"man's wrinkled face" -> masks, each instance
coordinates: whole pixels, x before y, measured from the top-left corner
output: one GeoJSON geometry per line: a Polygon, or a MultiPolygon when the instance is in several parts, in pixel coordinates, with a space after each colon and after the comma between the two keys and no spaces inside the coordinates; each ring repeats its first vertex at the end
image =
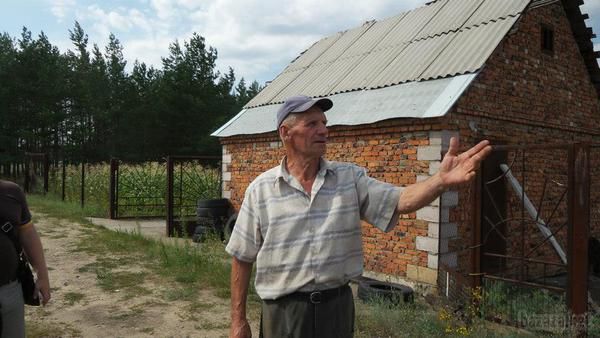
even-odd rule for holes
{"type": "Polygon", "coordinates": [[[284,139],[287,147],[300,154],[309,157],[321,156],[325,154],[328,133],[326,116],[320,108],[314,106],[303,113],[296,114],[294,122],[290,125],[284,127],[284,139]]]}

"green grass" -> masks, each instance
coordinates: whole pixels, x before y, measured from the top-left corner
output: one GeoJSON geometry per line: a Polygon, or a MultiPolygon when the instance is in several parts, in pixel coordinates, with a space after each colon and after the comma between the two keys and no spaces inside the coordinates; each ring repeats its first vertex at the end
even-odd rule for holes
{"type": "MultiPolygon", "coordinates": [[[[78,268],[77,271],[83,273],[88,272],[92,272],[96,273],[96,271],[108,269],[113,269],[119,267],[118,260],[114,259],[107,258],[101,257],[97,257],[95,262],[87,264],[83,266],[78,268]]],[[[78,249],[76,251],[82,251],[84,250],[78,249]]]]}
{"type": "Polygon", "coordinates": [[[589,318],[588,319],[588,337],[600,337],[600,313],[597,313],[589,318]]]}
{"type": "Polygon", "coordinates": [[[67,302],[71,306],[81,301],[85,298],[85,295],[81,293],[75,292],[68,292],[64,294],[64,297],[67,302]]]}
{"type": "Polygon", "coordinates": [[[566,299],[564,293],[552,293],[545,289],[521,287],[500,281],[486,281],[481,310],[482,317],[493,319],[496,321],[516,326],[523,326],[530,329],[548,334],[555,334],[562,335],[566,328],[556,327],[535,327],[535,322],[534,318],[540,319],[545,318],[562,318],[568,313],[568,309],[566,305],[566,299]]]}
{"type": "Polygon", "coordinates": [[[81,332],[78,330],[73,328],[69,325],[64,323],[59,323],[44,321],[30,320],[26,322],[26,337],[31,338],[68,338],[83,337],[81,332]]]}
{"type": "Polygon", "coordinates": [[[101,270],[97,270],[96,274],[98,283],[99,286],[106,291],[119,291],[124,290],[130,288],[134,288],[138,291],[146,291],[145,289],[138,287],[143,283],[146,273],[144,272],[137,272],[139,273],[124,271],[101,270]]]}
{"type": "Polygon", "coordinates": [[[205,303],[195,299],[191,301],[185,308],[185,313],[181,313],[180,316],[182,320],[189,321],[200,322],[203,318],[203,314],[208,313],[215,308],[216,304],[212,303],[205,303]]]}
{"type": "Polygon", "coordinates": [[[355,337],[359,338],[378,337],[432,337],[441,336],[444,332],[444,326],[437,318],[437,314],[422,303],[408,304],[402,303],[397,306],[383,300],[375,300],[367,303],[360,301],[356,302],[356,316],[355,337]]]}
{"type": "MultiPolygon", "coordinates": [[[[174,279],[180,287],[193,289],[203,286],[208,286],[222,291],[229,289],[229,266],[223,263],[223,259],[227,257],[222,243],[215,241],[206,244],[201,248],[191,243],[173,245],[144,237],[137,233],[121,233],[99,228],[94,235],[83,239],[78,249],[91,254],[100,255],[105,252],[109,252],[119,257],[134,257],[134,261],[117,263],[109,261],[104,263],[103,268],[115,268],[115,266],[132,264],[136,262],[145,262],[144,266],[160,276],[174,279]]],[[[110,285],[115,282],[115,278],[120,279],[134,278],[134,275],[112,274],[103,271],[102,279],[107,280],[103,284],[110,285]]],[[[225,297],[229,297],[229,292],[219,292],[225,297]]],[[[137,282],[140,282],[143,276],[139,275],[137,282]]]]}
{"type": "MultiPolygon", "coordinates": [[[[30,193],[27,197],[28,203],[37,211],[55,217],[69,220],[70,221],[80,223],[86,225],[92,224],[85,218],[92,213],[88,208],[81,208],[81,206],[75,203],[67,203],[63,202],[58,199],[50,197],[45,197],[41,195],[31,195],[30,193]]],[[[38,216],[34,215],[33,221],[36,222],[38,216]]]]}
{"type": "Polygon", "coordinates": [[[396,305],[384,299],[374,299],[368,302],[356,301],[356,314],[355,333],[354,337],[359,338],[384,337],[460,337],[465,336],[493,338],[498,337],[536,337],[531,333],[508,326],[499,325],[477,318],[472,318],[466,321],[460,313],[456,313],[446,308],[435,308],[428,304],[420,297],[416,297],[415,303],[400,303],[396,305]]]}
{"type": "Polygon", "coordinates": [[[145,312],[144,308],[140,306],[134,306],[125,311],[119,312],[114,313],[116,312],[111,313],[110,318],[117,321],[126,320],[133,318],[137,318],[142,316],[145,312]]]}
{"type": "Polygon", "coordinates": [[[144,328],[140,329],[140,332],[145,333],[151,335],[154,333],[154,328],[148,327],[146,328],[144,328]]]}
{"type": "Polygon", "coordinates": [[[225,329],[229,328],[229,324],[221,322],[222,323],[206,322],[201,322],[196,326],[195,327],[196,329],[201,331],[212,330],[218,330],[225,329]]]}
{"type": "Polygon", "coordinates": [[[188,301],[194,301],[197,295],[197,291],[192,288],[186,287],[174,287],[169,289],[168,289],[163,292],[163,298],[168,301],[177,301],[181,300],[188,301]]]}

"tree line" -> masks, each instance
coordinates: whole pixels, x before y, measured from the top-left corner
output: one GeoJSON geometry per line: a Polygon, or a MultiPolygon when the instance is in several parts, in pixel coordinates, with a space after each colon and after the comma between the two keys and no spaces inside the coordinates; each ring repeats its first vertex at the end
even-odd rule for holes
{"type": "Polygon", "coordinates": [[[170,43],[167,57],[162,57],[162,68],[158,69],[136,60],[130,72],[126,71],[127,63],[123,56],[123,46],[114,34],[110,34],[108,44],[103,50],[96,44],[90,46],[87,35],[79,23],[75,22],[74,28],[68,32],[74,48],[62,54],[42,31],[36,39],[27,28],[23,28],[20,38],[13,38],[7,33],[0,34],[0,150],[0,162],[17,161],[25,152],[48,153],[54,159],[95,162],[116,158],[133,161],[158,160],[168,155],[217,155],[221,153],[218,140],[209,134],[240,111],[244,104],[261,90],[261,86],[255,81],[248,86],[243,78],[237,81],[232,67],[224,75],[216,70],[217,49],[206,45],[204,38],[196,33],[187,41],[170,43]]]}

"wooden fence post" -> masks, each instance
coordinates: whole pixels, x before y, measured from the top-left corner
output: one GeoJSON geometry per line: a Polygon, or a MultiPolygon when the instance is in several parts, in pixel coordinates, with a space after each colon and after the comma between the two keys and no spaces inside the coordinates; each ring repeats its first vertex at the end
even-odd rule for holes
{"type": "Polygon", "coordinates": [[[588,247],[590,212],[590,174],[589,161],[590,147],[586,144],[575,143],[569,151],[569,192],[568,215],[570,228],[568,232],[568,279],[567,300],[570,311],[571,334],[577,337],[587,337],[587,311],[588,289],[588,247]]]}
{"type": "Polygon", "coordinates": [[[167,224],[166,235],[169,236],[174,236],[174,217],[173,212],[174,214],[173,205],[174,201],[173,190],[173,176],[174,166],[173,159],[170,155],[167,158],[167,194],[166,198],[167,206],[167,221],[166,219],[167,224]]]}
{"type": "Polygon", "coordinates": [[[117,210],[116,206],[117,202],[117,193],[116,191],[117,187],[116,183],[119,164],[119,160],[112,158],[110,161],[110,187],[109,196],[110,202],[109,219],[117,219],[117,210]]]}
{"type": "Polygon", "coordinates": [[[81,208],[83,208],[85,204],[85,161],[82,161],[81,166],[81,191],[80,196],[81,208]]]}
{"type": "Polygon", "coordinates": [[[62,178],[61,176],[62,181],[61,198],[64,203],[66,197],[65,195],[66,187],[65,189],[66,179],[66,164],[64,158],[62,160],[62,178]]]}

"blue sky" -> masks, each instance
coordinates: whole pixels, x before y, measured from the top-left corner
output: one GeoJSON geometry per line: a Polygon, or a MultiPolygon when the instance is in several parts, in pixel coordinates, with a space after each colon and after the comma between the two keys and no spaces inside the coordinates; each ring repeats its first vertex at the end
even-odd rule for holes
{"type": "MultiPolygon", "coordinates": [[[[261,84],[272,79],[294,58],[320,38],[361,24],[365,21],[374,19],[379,20],[422,5],[429,0],[375,0],[363,1],[329,0],[132,0],[126,1],[108,0],[4,0],[0,12],[0,31],[9,33],[13,37],[18,37],[24,25],[36,36],[43,30],[51,42],[63,51],[73,48],[68,38],[68,32],[77,20],[89,36],[90,45],[96,43],[102,48],[107,44],[109,32],[114,33],[124,46],[124,54],[130,67],[136,59],[161,68],[160,58],[168,55],[168,45],[177,39],[181,41],[188,40],[194,31],[206,38],[207,44],[218,49],[218,69],[224,71],[230,66],[234,68],[237,79],[244,77],[247,81],[258,80],[261,84]]],[[[585,22],[600,36],[600,0],[586,0],[581,10],[591,17],[585,22]]],[[[594,39],[595,49],[600,50],[600,38],[594,39]]]]}

